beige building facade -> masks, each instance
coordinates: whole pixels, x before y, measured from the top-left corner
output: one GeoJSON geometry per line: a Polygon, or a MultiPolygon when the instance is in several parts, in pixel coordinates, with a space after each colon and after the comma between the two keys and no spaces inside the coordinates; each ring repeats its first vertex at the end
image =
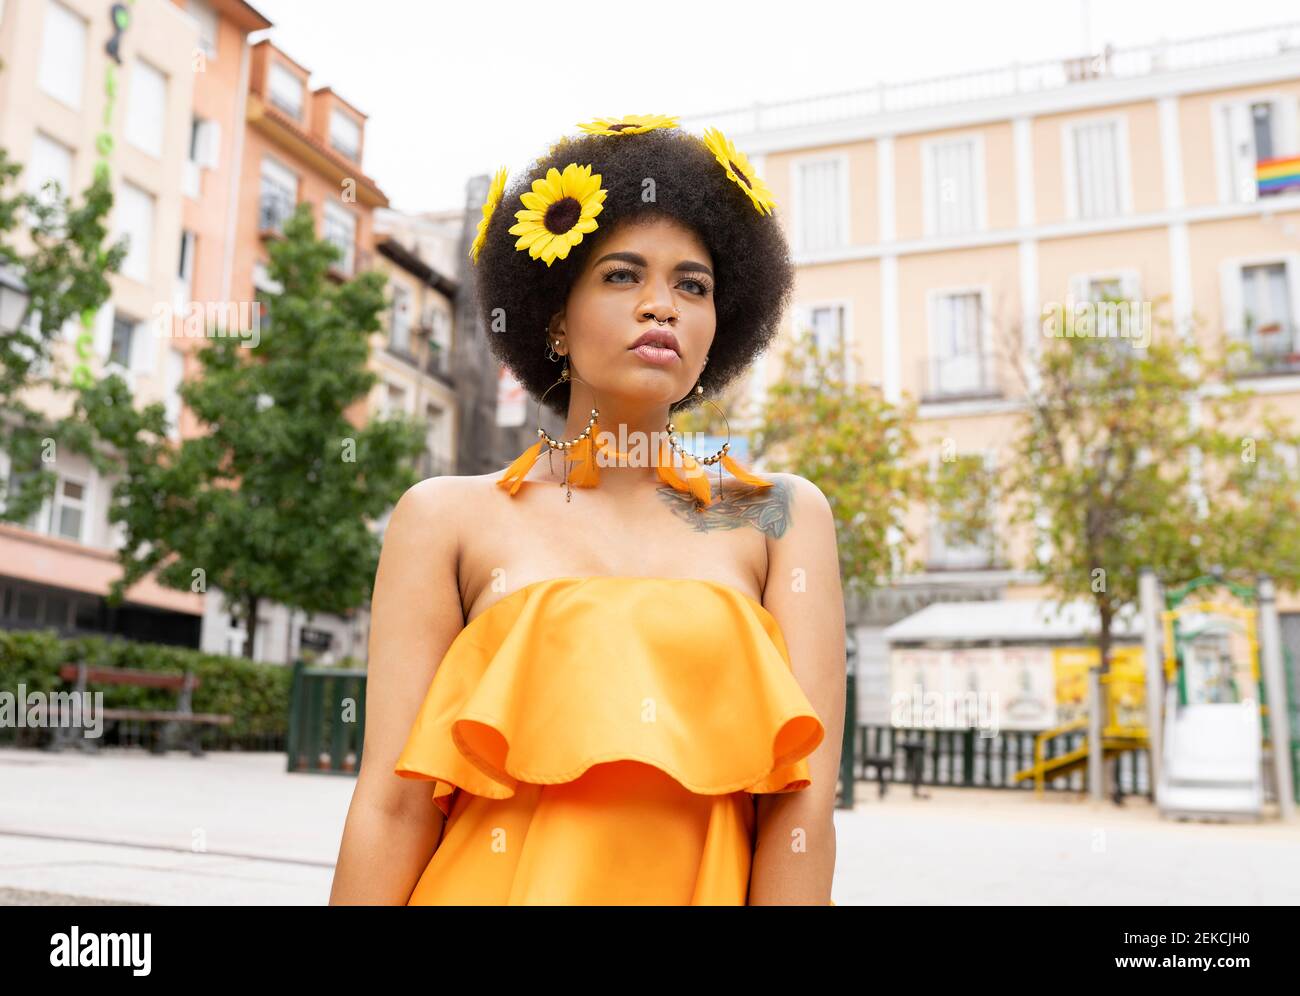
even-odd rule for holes
{"type": "MultiPolygon", "coordinates": [[[[822,343],[842,342],[850,354],[849,378],[878,388],[889,401],[918,403],[918,443],[932,454],[944,446],[994,462],[1003,459],[1013,421],[1022,409],[1023,385],[1008,359],[1032,357],[1043,331],[1044,307],[1117,295],[1167,303],[1168,334],[1188,335],[1207,345],[1231,336],[1248,342],[1252,356],[1241,382],[1264,404],[1300,423],[1300,185],[1269,192],[1256,183],[1258,163],[1300,157],[1300,24],[1100,53],[1096,57],[1023,65],[686,119],[686,127],[717,126],[748,154],[776,196],[798,265],[795,301],[785,329],[811,328],[822,343]]],[[[886,722],[882,627],[938,600],[1040,597],[1040,580],[1024,569],[1027,538],[1002,528],[980,545],[957,549],[945,544],[928,509],[917,507],[908,520],[926,566],[858,608],[857,647],[866,689],[859,715],[864,722],[886,722]]],[[[1281,600],[1292,642],[1300,639],[1300,597],[1281,600]]],[[[751,380],[755,400],[775,372],[770,354],[751,380]]]]}

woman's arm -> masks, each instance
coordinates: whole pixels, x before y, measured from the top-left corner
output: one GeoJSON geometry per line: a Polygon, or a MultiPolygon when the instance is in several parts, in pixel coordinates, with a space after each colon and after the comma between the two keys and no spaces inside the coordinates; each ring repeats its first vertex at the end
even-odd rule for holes
{"type": "Polygon", "coordinates": [[[773,478],[791,490],[789,523],[781,537],[768,539],[769,559],[763,602],[781,626],[796,680],[823,722],[826,736],[808,758],[812,785],[800,791],[757,795],[757,839],[751,871],[748,905],[825,905],[829,902],[837,848],[833,818],[844,728],[846,691],[845,618],[834,521],[828,501],[815,484],[794,475],[780,474],[773,478]]]}
{"type": "Polygon", "coordinates": [[[408,489],[394,509],[386,529],[372,597],[367,676],[365,728],[362,762],[344,829],[329,904],[404,905],[440,841],[444,816],[432,799],[433,781],[401,779],[393,771],[438,665],[464,623],[458,581],[459,534],[455,523],[457,478],[430,478],[408,489]]]}

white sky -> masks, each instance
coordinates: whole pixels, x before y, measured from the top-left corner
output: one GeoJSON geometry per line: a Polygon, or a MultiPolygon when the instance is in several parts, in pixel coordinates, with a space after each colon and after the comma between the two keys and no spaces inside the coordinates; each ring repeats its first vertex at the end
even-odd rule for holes
{"type": "Polygon", "coordinates": [[[803,0],[793,3],[660,0],[655,3],[600,4],[438,0],[250,0],[275,26],[269,35],[286,53],[312,71],[311,87],[329,85],[368,116],[364,167],[400,210],[461,209],[466,178],[507,164],[513,173],[582,121],[634,113],[696,114],[749,104],[933,76],[1096,51],[1108,42],[1120,47],[1300,21],[1296,0],[1234,0],[1218,3],[1163,0],[937,0],[927,2],[803,0]]]}

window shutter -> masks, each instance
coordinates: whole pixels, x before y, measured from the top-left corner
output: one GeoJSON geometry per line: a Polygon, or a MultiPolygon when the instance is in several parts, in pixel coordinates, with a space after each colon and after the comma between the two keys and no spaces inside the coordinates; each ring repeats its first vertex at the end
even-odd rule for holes
{"type": "Polygon", "coordinates": [[[1289,252],[1284,254],[1283,259],[1286,271],[1289,311],[1291,340],[1293,349],[1300,347],[1300,316],[1300,252],[1289,252]]]}
{"type": "MultiPolygon", "coordinates": [[[[103,303],[96,314],[93,330],[94,338],[93,349],[96,356],[101,360],[106,360],[111,350],[115,309],[112,301],[108,300],[103,303]]],[[[73,363],[83,362],[74,352],[73,363]]]]}
{"type": "Polygon", "coordinates": [[[816,251],[835,248],[843,245],[843,208],[839,195],[839,162],[834,160],[800,165],[800,180],[799,229],[801,248],[806,251],[816,251]]]}
{"type": "Polygon", "coordinates": [[[1221,319],[1225,334],[1235,340],[1243,337],[1243,297],[1241,267],[1239,261],[1230,259],[1220,262],[1221,319]]]}
{"type": "Polygon", "coordinates": [[[220,158],[221,130],[220,122],[215,120],[206,120],[203,125],[203,136],[201,158],[201,164],[206,168],[214,170],[218,168],[220,158]]]}
{"type": "Polygon", "coordinates": [[[153,374],[155,367],[159,342],[149,321],[142,321],[135,324],[131,333],[130,356],[130,368],[133,372],[141,374],[153,374]]]}

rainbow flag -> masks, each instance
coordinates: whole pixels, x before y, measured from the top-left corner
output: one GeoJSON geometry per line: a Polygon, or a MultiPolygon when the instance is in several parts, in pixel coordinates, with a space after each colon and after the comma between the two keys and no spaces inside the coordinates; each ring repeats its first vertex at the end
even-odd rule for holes
{"type": "Polygon", "coordinates": [[[1300,155],[1290,157],[1259,160],[1256,165],[1256,176],[1259,195],[1270,194],[1293,188],[1300,188],[1300,155]]]}

